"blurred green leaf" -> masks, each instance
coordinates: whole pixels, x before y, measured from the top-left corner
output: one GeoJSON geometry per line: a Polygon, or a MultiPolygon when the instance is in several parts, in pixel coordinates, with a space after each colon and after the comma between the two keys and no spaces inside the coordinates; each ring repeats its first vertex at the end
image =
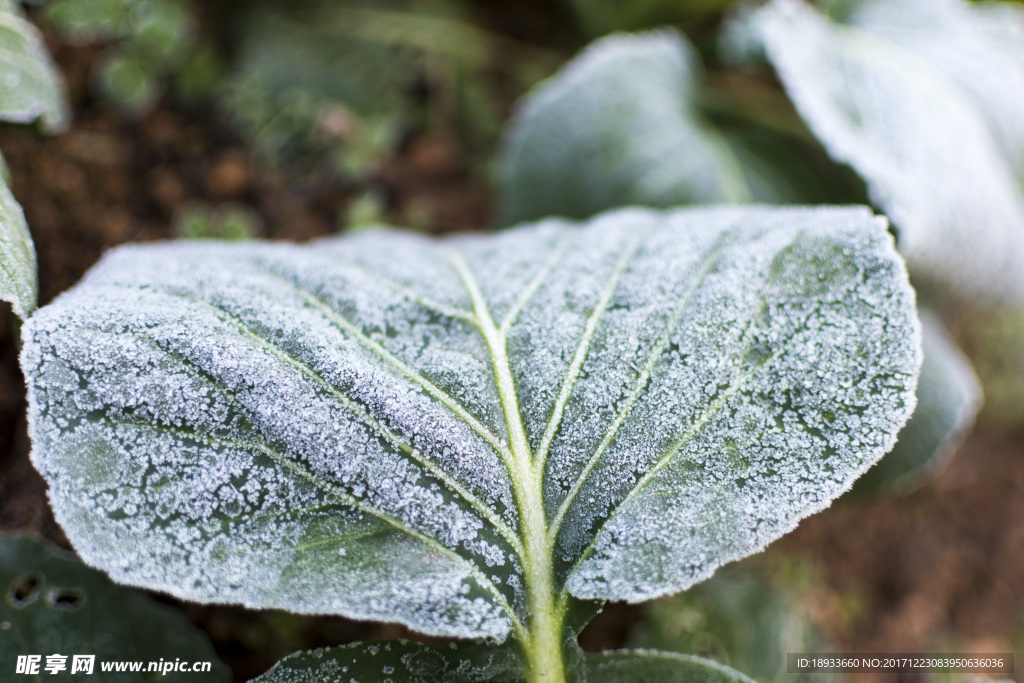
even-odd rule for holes
{"type": "Polygon", "coordinates": [[[61,132],[69,125],[70,111],[64,90],[63,78],[51,60],[40,35],[35,27],[26,20],[17,6],[6,1],[0,4],[0,87],[0,120],[18,123],[30,123],[38,119],[46,131],[52,133],[61,132]]]}
{"type": "Polygon", "coordinates": [[[50,0],[45,7],[45,16],[64,37],[79,43],[89,43],[112,40],[121,36],[123,32],[123,27],[132,7],[137,0],[50,0]]]}
{"type": "Polygon", "coordinates": [[[499,161],[502,220],[507,224],[554,215],[584,218],[609,208],[633,204],[660,207],[682,204],[729,202],[804,203],[825,200],[831,191],[832,162],[813,164],[813,142],[795,140],[793,129],[782,135],[769,127],[728,117],[728,111],[743,109],[722,96],[702,89],[704,77],[697,53],[682,35],[671,30],[634,35],[615,35],[596,42],[525,99],[508,135],[499,161]]]}
{"type": "Polygon", "coordinates": [[[173,69],[180,66],[187,58],[196,40],[196,27],[191,11],[187,6],[173,2],[157,2],[150,1],[139,3],[132,12],[131,49],[140,58],[165,69],[173,69]]]}
{"type": "Polygon", "coordinates": [[[739,672],[712,661],[693,656],[645,650],[634,650],[599,653],[587,653],[586,658],[587,679],[588,683],[664,683],[753,683],[752,679],[739,672]]]}
{"type": "MultiPolygon", "coordinates": [[[[790,581],[791,587],[785,592],[771,585],[753,573],[731,569],[693,587],[681,594],[655,601],[645,607],[645,627],[632,642],[639,647],[693,654],[712,659],[742,671],[762,683],[790,681],[794,683],[811,678],[787,673],[786,653],[813,651],[823,646],[814,626],[796,606],[795,596],[805,589],[804,579],[790,581]]],[[[830,683],[830,676],[818,674],[812,678],[819,683],[830,683]]]]}
{"type": "Polygon", "coordinates": [[[241,132],[265,159],[315,167],[326,159],[336,169],[355,175],[365,174],[382,158],[392,152],[408,132],[443,125],[455,118],[464,134],[484,136],[497,134],[498,120],[481,75],[486,71],[511,77],[517,83],[547,69],[551,59],[545,52],[486,31],[463,19],[455,6],[376,4],[351,1],[332,3],[298,3],[287,10],[250,12],[224,104],[241,132]]]}
{"type": "Polygon", "coordinates": [[[189,72],[181,89],[195,101],[196,96],[212,93],[214,87],[208,80],[220,76],[220,71],[202,68],[210,63],[210,50],[198,55],[196,46],[200,43],[194,5],[188,0],[52,0],[46,7],[46,17],[65,39],[78,43],[110,43],[93,69],[92,79],[99,97],[130,118],[146,115],[154,108],[172,80],[183,72],[189,72]]]}
{"type": "Polygon", "coordinates": [[[1024,146],[1024,126],[1020,112],[1024,106],[1024,76],[1024,44],[1010,50],[1013,19],[1024,14],[1007,8],[992,22],[987,8],[969,6],[958,0],[849,1],[830,3],[830,17],[797,0],[774,0],[751,17],[750,30],[762,40],[773,65],[805,121],[836,159],[849,164],[865,179],[874,202],[888,214],[899,232],[899,247],[917,273],[967,297],[1024,299],[1024,195],[1002,147],[1024,146]]]}
{"type": "Polygon", "coordinates": [[[107,50],[97,63],[92,74],[96,89],[119,110],[129,116],[138,117],[148,113],[157,103],[162,93],[162,85],[157,75],[153,73],[147,62],[136,58],[119,50],[107,50]]]}
{"type": "Polygon", "coordinates": [[[188,239],[213,239],[229,241],[239,241],[253,239],[259,235],[259,217],[252,209],[240,204],[230,203],[214,206],[199,201],[185,204],[177,212],[174,218],[174,232],[176,236],[188,239]]]}

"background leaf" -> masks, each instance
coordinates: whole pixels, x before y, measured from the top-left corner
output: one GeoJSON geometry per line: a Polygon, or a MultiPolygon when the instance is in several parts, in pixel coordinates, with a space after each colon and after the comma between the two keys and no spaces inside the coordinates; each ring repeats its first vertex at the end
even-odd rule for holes
{"type": "Polygon", "coordinates": [[[812,580],[806,567],[796,566],[770,582],[760,572],[741,564],[718,572],[714,577],[677,595],[654,601],[645,606],[644,624],[630,640],[631,644],[642,648],[698,655],[732,667],[762,683],[813,680],[829,683],[836,678],[827,674],[804,675],[787,673],[787,652],[816,652],[829,651],[800,601],[809,590],[812,580]]]}
{"type": "Polygon", "coordinates": [[[55,514],[83,558],[123,582],[166,590],[184,598],[401,622],[424,633],[501,640],[511,631],[527,645],[538,600],[575,636],[565,619],[581,600],[643,600],[677,591],[709,576],[722,563],[750,554],[824,507],[889,448],[912,407],[920,347],[912,293],[884,222],[863,209],[722,208],[671,212],[633,210],[610,213],[583,226],[553,220],[492,236],[439,241],[379,231],[305,246],[201,243],[127,247],[112,251],[80,285],[32,317],[25,329],[22,365],[29,382],[32,460],[48,481],[55,514]]]}
{"type": "MultiPolygon", "coordinates": [[[[899,231],[900,248],[914,269],[964,295],[1018,299],[1024,295],[1024,203],[1021,188],[973,96],[945,72],[944,64],[961,56],[936,61],[929,58],[930,51],[907,47],[921,40],[894,41],[890,35],[902,32],[899,24],[887,24],[883,33],[870,23],[860,27],[855,20],[861,4],[845,2],[840,21],[833,21],[799,0],[775,0],[754,16],[755,29],[763,38],[768,55],[801,115],[835,158],[851,165],[867,182],[873,201],[888,214],[899,231]]],[[[949,49],[942,32],[927,40],[949,49]]],[[[890,17],[898,10],[889,6],[884,15],[890,17]]],[[[997,63],[983,67],[1000,73],[997,63]]],[[[959,43],[971,28],[962,27],[959,43]]],[[[963,74],[967,66],[951,70],[963,74]]],[[[970,40],[987,40],[981,34],[970,40]]],[[[979,85],[987,94],[993,88],[979,85]]]]}
{"type": "MultiPolygon", "coordinates": [[[[65,96],[63,79],[52,62],[35,27],[24,18],[20,10],[11,0],[0,0],[0,112],[0,120],[18,123],[31,123],[39,118],[44,129],[52,133],[63,131],[69,125],[70,113],[65,96]]],[[[7,164],[0,159],[3,177],[0,181],[0,299],[12,303],[14,312],[24,320],[36,309],[38,295],[37,266],[35,250],[22,209],[8,189],[7,164]]]]}
{"type": "Polygon", "coordinates": [[[296,653],[282,660],[266,673],[256,679],[252,683],[309,683],[338,680],[348,683],[375,683],[386,680],[398,683],[518,683],[524,679],[521,659],[514,646],[496,646],[467,643],[453,644],[447,647],[433,647],[406,641],[387,641],[372,643],[359,643],[333,648],[296,653]]]}
{"type": "Polygon", "coordinates": [[[634,204],[662,206],[685,203],[746,200],[750,197],[739,162],[695,107],[692,92],[701,69],[696,52],[676,32],[664,31],[642,36],[616,35],[596,42],[527,99],[514,122],[500,163],[504,220],[507,224],[554,214],[582,219],[609,208],[634,204]]]}
{"type": "Polygon", "coordinates": [[[595,42],[551,79],[526,96],[505,140],[499,164],[502,219],[506,224],[553,215],[585,218],[607,209],[631,205],[666,207],[683,204],[731,202],[804,203],[834,200],[835,186],[823,187],[823,176],[844,191],[849,183],[838,171],[821,167],[813,144],[734,116],[739,108],[702,88],[703,69],[696,51],[682,35],[669,29],[633,35],[617,34],[595,42]]]}
{"type": "Polygon", "coordinates": [[[752,683],[752,679],[741,673],[719,664],[699,657],[645,650],[632,650],[587,655],[587,683],[635,683],[638,679],[648,683],[672,683],[682,681],[689,683],[752,683]]]}
{"type": "Polygon", "coordinates": [[[63,79],[51,60],[35,27],[24,18],[20,10],[9,0],[3,0],[0,5],[0,76],[3,80],[0,90],[0,119],[18,123],[30,123],[39,118],[47,132],[55,133],[64,130],[69,123],[70,113],[65,97],[63,79]]]}
{"type": "Polygon", "coordinates": [[[1024,104],[1024,7],[998,2],[968,2],[957,0],[831,0],[832,13],[843,17],[843,22],[899,45],[930,64],[954,83],[974,103],[997,142],[998,148],[1016,174],[1020,187],[1024,190],[1024,118],[1020,115],[1024,104]]]}
{"type": "Polygon", "coordinates": [[[85,566],[71,557],[27,536],[0,536],[0,632],[0,665],[8,676],[14,673],[17,655],[42,655],[41,673],[36,676],[16,675],[19,680],[34,681],[55,680],[54,676],[43,670],[47,655],[58,654],[67,655],[67,670],[56,678],[70,677],[72,654],[92,654],[96,656],[94,672],[88,679],[102,682],[114,680],[163,681],[197,681],[202,683],[231,680],[227,668],[217,659],[206,635],[187,622],[179,612],[134,591],[115,585],[101,573],[85,566]],[[213,666],[210,673],[183,672],[102,673],[99,664],[105,661],[157,661],[162,660],[172,662],[179,659],[186,662],[210,661],[213,666]]]}

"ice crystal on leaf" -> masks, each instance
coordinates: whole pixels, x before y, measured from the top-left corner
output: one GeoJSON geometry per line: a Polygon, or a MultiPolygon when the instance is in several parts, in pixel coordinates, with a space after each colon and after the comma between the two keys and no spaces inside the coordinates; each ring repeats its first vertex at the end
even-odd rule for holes
{"type": "Polygon", "coordinates": [[[114,249],[77,287],[37,313],[25,326],[22,364],[28,378],[33,461],[48,480],[55,513],[83,559],[123,582],[163,590],[184,598],[397,621],[429,634],[502,640],[512,629],[522,641],[536,567],[547,567],[560,600],[642,600],[684,589],[728,561],[756,551],[832,500],[887,450],[911,410],[921,348],[912,292],[883,220],[862,208],[786,209],[754,207],[665,211],[623,209],[582,224],[551,220],[492,235],[435,240],[398,233],[372,233],[302,245],[182,243],[114,249]]]}

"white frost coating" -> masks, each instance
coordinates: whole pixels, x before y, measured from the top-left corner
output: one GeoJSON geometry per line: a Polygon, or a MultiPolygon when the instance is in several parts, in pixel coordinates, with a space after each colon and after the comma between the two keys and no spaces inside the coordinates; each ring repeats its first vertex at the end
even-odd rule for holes
{"type": "Polygon", "coordinates": [[[34,247],[22,209],[13,196],[5,183],[0,179],[0,300],[11,302],[15,313],[25,320],[35,309],[37,304],[37,263],[34,247]]]}
{"type": "Polygon", "coordinates": [[[597,41],[559,73],[531,94],[514,122],[501,159],[502,201],[505,222],[511,223],[554,214],[584,218],[613,207],[630,205],[665,206],[694,203],[749,201],[751,194],[737,160],[726,142],[697,109],[693,92],[702,68],[695,50],[682,36],[669,30],[636,35],[617,34],[597,41]]]}
{"type": "Polygon", "coordinates": [[[899,434],[895,448],[889,453],[857,483],[855,491],[883,489],[905,493],[919,486],[940,473],[970,430],[982,402],[981,386],[970,364],[938,317],[925,310],[921,310],[923,360],[916,393],[918,404],[913,415],[899,434]]]}
{"type": "Polygon", "coordinates": [[[827,503],[885,451],[910,410],[920,351],[912,294],[883,222],[863,209],[777,209],[754,207],[661,212],[635,209],[607,214],[582,227],[553,220],[501,234],[436,241],[395,233],[328,240],[306,246],[199,243],[125,247],[113,251],[74,289],[27,321],[22,366],[28,379],[33,460],[50,484],[55,514],[84,560],[127,582],[189,598],[402,622],[421,632],[458,637],[524,637],[532,568],[553,562],[554,588],[580,597],[633,600],[674,591],[707,575],[722,562],[754,551],[827,503]],[[494,336],[503,337],[520,410],[509,427],[495,387],[494,336]],[[522,499],[543,500],[549,545],[526,538],[522,499]],[[492,322],[490,348],[481,337],[483,307],[492,322]],[[478,301],[467,296],[466,273],[480,282],[478,301]],[[552,557],[524,557],[526,548],[551,547],[552,557]],[[511,470],[533,492],[513,491],[511,470]],[[526,443],[510,447],[509,433],[524,434],[526,443]]]}
{"type": "Polygon", "coordinates": [[[338,647],[299,652],[286,657],[251,683],[323,683],[328,680],[349,683],[466,683],[519,683],[523,677],[514,647],[467,644],[433,647],[405,641],[387,641],[378,643],[359,643],[338,647]]]}
{"type": "MultiPolygon", "coordinates": [[[[709,576],[722,563],[756,552],[808,515],[825,507],[893,444],[895,433],[911,413],[920,349],[912,296],[882,220],[858,210],[759,210],[756,220],[741,220],[739,211],[714,210],[669,214],[632,260],[597,332],[548,457],[547,504],[551,517],[561,524],[557,534],[558,570],[575,597],[641,601],[680,590],[709,576]]],[[[523,329],[542,347],[543,330],[523,329]]]]}
{"type": "Polygon", "coordinates": [[[59,132],[66,128],[70,118],[70,111],[66,101],[62,76],[52,62],[36,28],[24,18],[20,10],[11,2],[0,3],[0,87],[0,120],[18,123],[30,123],[39,118],[47,131],[53,133],[59,132]]]}
{"type": "Polygon", "coordinates": [[[953,81],[972,99],[998,141],[1000,150],[1014,169],[1018,180],[1024,189],[1024,8],[1006,3],[988,2],[970,3],[963,0],[863,0],[847,21],[859,28],[900,44],[931,64],[953,81]]]}
{"type": "MultiPolygon", "coordinates": [[[[878,33],[876,21],[863,28],[834,23],[800,0],[775,0],[755,15],[754,21],[763,38],[769,56],[800,113],[834,157],[849,164],[867,181],[873,200],[886,211],[900,231],[900,248],[913,267],[967,295],[1024,298],[1024,196],[997,142],[1017,144],[1022,95],[1006,82],[999,64],[988,63],[986,81],[998,79],[998,86],[977,82],[973,93],[963,87],[968,64],[960,64],[959,37],[951,46],[944,33],[935,33],[929,41],[893,25],[878,33]],[[1013,126],[1003,126],[1004,110],[990,114],[999,120],[994,135],[976,104],[1013,109],[1013,126]],[[994,87],[1004,94],[998,103],[990,102],[994,87]],[[933,59],[935,50],[946,54],[942,60],[933,59]]],[[[973,61],[989,51],[974,51],[968,58],[973,61]]],[[[1020,69],[1013,65],[1009,73],[1019,81],[1020,69]]],[[[925,23],[943,11],[922,14],[925,23]]],[[[948,0],[934,3],[925,3],[950,8],[948,0]]],[[[891,16],[895,9],[887,6],[883,16],[891,16]]]]}

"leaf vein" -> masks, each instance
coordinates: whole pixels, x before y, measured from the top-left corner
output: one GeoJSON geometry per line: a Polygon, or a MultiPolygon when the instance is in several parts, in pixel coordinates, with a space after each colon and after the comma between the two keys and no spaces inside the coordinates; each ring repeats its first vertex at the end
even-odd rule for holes
{"type": "Polygon", "coordinates": [[[644,366],[625,402],[599,444],[558,509],[549,527],[549,539],[553,542],[557,537],[566,513],[608,447],[631,412],[650,377],[654,367],[667,345],[672,333],[680,321],[693,296],[702,285],[723,254],[730,241],[727,236],[707,254],[695,275],[693,284],[683,293],[670,318],[648,356],[644,366]]]}
{"type": "Polygon", "coordinates": [[[594,308],[585,325],[584,331],[564,380],[538,449],[538,459],[539,467],[543,468],[556,432],[561,423],[565,407],[578,379],[583,364],[588,354],[592,340],[622,276],[628,269],[647,231],[640,231],[630,242],[619,258],[598,298],[594,308]]]}
{"type": "MultiPolygon", "coordinates": [[[[418,450],[397,435],[360,407],[357,402],[344,394],[297,358],[276,346],[256,333],[236,316],[212,303],[179,293],[167,292],[171,296],[182,298],[192,303],[201,303],[220,313],[218,317],[255,341],[280,360],[292,366],[321,386],[351,413],[413,462],[422,467],[453,490],[496,529],[522,558],[522,544],[513,530],[500,517],[496,511],[481,500],[454,477],[428,458],[421,457],[418,450]]],[[[224,390],[218,383],[213,382],[220,392],[238,405],[237,399],[224,390]]],[[[179,354],[172,354],[194,366],[194,361],[179,354]]],[[[166,354],[171,352],[158,345],[166,354]]]]}
{"type": "Polygon", "coordinates": [[[271,270],[264,266],[262,270],[273,277],[289,285],[302,299],[322,313],[328,321],[350,335],[363,346],[372,352],[403,375],[420,386],[475,432],[500,454],[505,445],[463,406],[446,392],[365,334],[358,327],[336,312],[317,295],[305,289],[282,275],[271,270]]]}

